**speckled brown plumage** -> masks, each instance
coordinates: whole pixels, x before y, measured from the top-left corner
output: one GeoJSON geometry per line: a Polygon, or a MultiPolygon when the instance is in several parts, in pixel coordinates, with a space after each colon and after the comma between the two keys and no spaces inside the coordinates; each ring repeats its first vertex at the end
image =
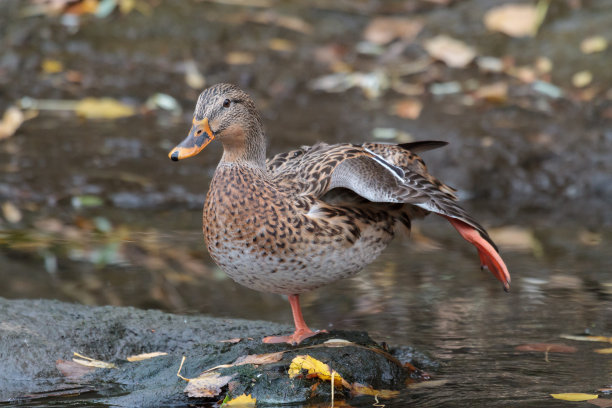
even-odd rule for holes
{"type": "Polygon", "coordinates": [[[234,85],[220,84],[206,90],[199,97],[194,116],[194,124],[188,138],[169,154],[174,160],[195,155],[215,138],[223,142],[224,152],[208,191],[203,212],[204,235],[209,252],[217,264],[236,282],[257,290],[290,295],[297,332],[285,340],[297,342],[312,334],[302,321],[296,295],[353,275],[375,259],[394,237],[398,229],[410,228],[410,220],[434,212],[447,218],[464,237],[478,247],[481,261],[508,287],[509,275],[485,229],[457,205],[454,190],[430,175],[418,152],[442,146],[444,142],[418,142],[401,145],[366,143],[360,145],[320,143],[279,154],[266,161],[264,132],[260,118],[250,97],[234,85]]]}

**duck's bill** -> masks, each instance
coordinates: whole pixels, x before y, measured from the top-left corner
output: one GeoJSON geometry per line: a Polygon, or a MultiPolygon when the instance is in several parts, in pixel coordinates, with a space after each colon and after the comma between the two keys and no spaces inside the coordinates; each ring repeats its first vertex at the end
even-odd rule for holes
{"type": "Polygon", "coordinates": [[[214,135],[209,125],[208,118],[196,121],[194,117],[192,126],[188,136],[177,146],[169,152],[168,156],[171,160],[176,161],[197,155],[201,151],[214,139],[214,135]]]}

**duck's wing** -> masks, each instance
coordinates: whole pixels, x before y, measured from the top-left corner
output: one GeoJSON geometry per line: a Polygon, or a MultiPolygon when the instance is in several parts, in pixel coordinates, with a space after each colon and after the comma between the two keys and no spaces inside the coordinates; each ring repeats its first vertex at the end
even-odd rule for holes
{"type": "Polygon", "coordinates": [[[268,161],[268,168],[277,185],[298,194],[308,194],[320,198],[331,190],[338,188],[348,189],[371,202],[411,204],[424,210],[438,214],[447,218],[463,237],[477,247],[483,265],[488,267],[507,289],[510,278],[505,265],[497,253],[497,249],[485,229],[459,205],[453,189],[447,186],[428,173],[425,164],[415,151],[423,151],[443,146],[445,142],[417,142],[413,144],[396,145],[369,143],[361,145],[344,144],[330,145],[322,143],[278,155],[268,161]]]}

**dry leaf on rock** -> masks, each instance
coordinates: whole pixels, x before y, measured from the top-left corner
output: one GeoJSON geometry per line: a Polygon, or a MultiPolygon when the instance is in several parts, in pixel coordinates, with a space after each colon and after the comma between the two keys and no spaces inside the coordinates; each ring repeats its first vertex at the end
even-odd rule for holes
{"type": "Polygon", "coordinates": [[[390,17],[375,17],[370,22],[364,31],[363,36],[365,40],[378,45],[385,45],[398,38],[409,42],[414,40],[423,27],[422,20],[390,17]]]}
{"type": "Polygon", "coordinates": [[[581,42],[580,47],[581,51],[585,54],[589,54],[601,52],[607,49],[608,43],[604,37],[600,36],[594,36],[586,38],[581,42]]]}
{"type": "Polygon", "coordinates": [[[282,359],[284,352],[283,351],[279,352],[262,354],[247,355],[237,358],[230,366],[236,366],[248,364],[258,365],[269,364],[280,361],[282,359]]]}
{"type": "Polygon", "coordinates": [[[198,377],[190,379],[184,391],[189,397],[202,398],[209,398],[214,397],[220,394],[222,387],[228,384],[233,377],[233,375],[223,376],[218,373],[209,372],[203,374],[198,377]]]}
{"type": "Polygon", "coordinates": [[[309,375],[315,375],[325,381],[331,381],[332,372],[334,372],[334,385],[340,385],[344,383],[348,384],[338,373],[331,370],[328,365],[308,355],[298,355],[291,362],[288,372],[290,378],[293,378],[300,374],[302,370],[306,370],[309,375]]]}
{"type": "Polygon", "coordinates": [[[117,368],[116,364],[106,362],[99,360],[94,359],[80,354],[74,351],[73,355],[80,358],[72,358],[73,362],[80,364],[84,366],[99,368],[117,368]]]}
{"type": "Polygon", "coordinates": [[[85,366],[81,364],[75,362],[58,359],[56,362],[56,367],[61,373],[64,377],[75,380],[80,378],[90,373],[95,370],[95,367],[85,366]]]}
{"type": "Polygon", "coordinates": [[[535,36],[539,27],[541,17],[540,17],[536,6],[531,4],[507,4],[493,8],[487,11],[484,16],[484,23],[488,30],[501,32],[513,37],[535,36]]]}
{"type": "Polygon", "coordinates": [[[144,353],[127,357],[127,361],[132,362],[140,361],[150,359],[155,357],[167,355],[169,353],[163,352],[152,352],[150,353],[144,353]]]}
{"type": "Polygon", "coordinates": [[[586,401],[599,398],[597,394],[574,393],[561,393],[557,394],[550,394],[553,398],[568,401],[586,401]]]}
{"type": "Polygon", "coordinates": [[[432,58],[442,61],[450,67],[457,68],[462,68],[468,65],[476,56],[476,52],[474,48],[461,41],[445,35],[440,35],[424,41],[424,48],[432,58]]]}
{"type": "Polygon", "coordinates": [[[242,395],[227,401],[223,403],[222,407],[238,407],[242,408],[255,407],[256,405],[256,399],[251,396],[251,394],[247,395],[243,393],[242,395]]]}

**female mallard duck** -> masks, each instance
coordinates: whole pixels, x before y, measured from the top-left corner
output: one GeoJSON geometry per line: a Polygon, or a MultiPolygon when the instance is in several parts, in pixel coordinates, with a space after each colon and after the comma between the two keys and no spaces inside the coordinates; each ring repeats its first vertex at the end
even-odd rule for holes
{"type": "Polygon", "coordinates": [[[397,227],[410,228],[411,219],[433,212],[446,218],[465,239],[476,246],[483,267],[487,267],[508,291],[510,279],[509,273],[494,244],[483,227],[457,205],[453,190],[429,174],[424,163],[417,153],[442,146],[446,142],[419,142],[395,145],[373,143],[332,145],[320,143],[277,155],[266,161],[266,143],[262,121],[251,98],[236,85],[218,84],[201,93],[195,109],[192,128],[187,138],[168,154],[175,161],[196,155],[215,139],[222,141],[224,152],[213,178],[204,205],[203,216],[204,234],[208,250],[217,264],[236,282],[256,290],[288,295],[296,328],[292,336],[264,337],[265,342],[286,342],[295,344],[315,334],[304,322],[299,304],[299,294],[354,275],[378,256],[393,238],[397,227]]]}

